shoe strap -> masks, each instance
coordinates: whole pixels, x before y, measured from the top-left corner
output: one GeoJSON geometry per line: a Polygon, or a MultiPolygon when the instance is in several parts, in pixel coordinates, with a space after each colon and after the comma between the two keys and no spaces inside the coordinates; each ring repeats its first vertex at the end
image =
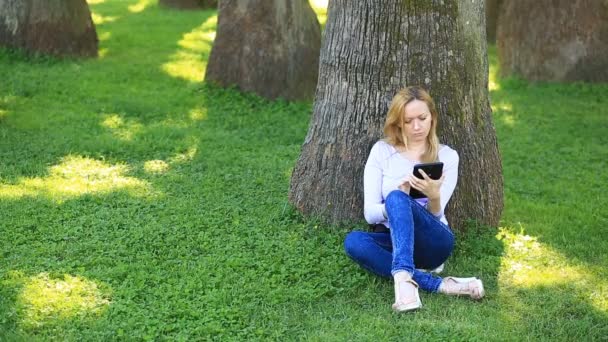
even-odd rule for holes
{"type": "Polygon", "coordinates": [[[413,295],[413,301],[405,302],[401,301],[397,303],[406,304],[408,304],[412,302],[417,302],[419,297],[419,296],[417,293],[419,286],[414,280],[410,278],[410,279],[403,280],[398,283],[397,285],[399,289],[399,293],[401,289],[401,283],[409,283],[413,285],[414,285],[415,289],[416,289],[413,295]]]}
{"type": "Polygon", "coordinates": [[[451,284],[448,285],[455,294],[466,295],[472,295],[472,293],[476,288],[474,285],[477,279],[475,278],[468,278],[460,279],[453,277],[446,277],[446,280],[451,280],[451,284]]]}

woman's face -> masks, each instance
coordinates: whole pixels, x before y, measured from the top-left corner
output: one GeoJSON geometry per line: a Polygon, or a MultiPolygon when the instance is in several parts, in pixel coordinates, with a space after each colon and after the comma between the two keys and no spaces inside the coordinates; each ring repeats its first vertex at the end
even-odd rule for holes
{"type": "Polygon", "coordinates": [[[415,99],[407,104],[405,107],[403,130],[408,140],[408,143],[413,142],[425,142],[431,127],[432,118],[430,111],[427,105],[424,101],[417,100],[415,99]]]}

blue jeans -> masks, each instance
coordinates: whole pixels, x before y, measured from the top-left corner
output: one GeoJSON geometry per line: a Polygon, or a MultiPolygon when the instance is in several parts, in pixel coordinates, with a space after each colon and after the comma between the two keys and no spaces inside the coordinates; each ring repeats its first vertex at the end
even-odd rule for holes
{"type": "Polygon", "coordinates": [[[354,231],[347,235],[344,244],[346,254],[363,268],[380,276],[389,278],[398,271],[406,271],[412,274],[414,279],[419,285],[421,289],[431,292],[437,292],[443,278],[431,274],[418,269],[433,269],[444,263],[452,252],[454,245],[454,236],[450,228],[433,215],[425,208],[419,204],[407,194],[398,190],[394,190],[386,198],[385,205],[391,227],[390,233],[377,233],[354,231]]]}

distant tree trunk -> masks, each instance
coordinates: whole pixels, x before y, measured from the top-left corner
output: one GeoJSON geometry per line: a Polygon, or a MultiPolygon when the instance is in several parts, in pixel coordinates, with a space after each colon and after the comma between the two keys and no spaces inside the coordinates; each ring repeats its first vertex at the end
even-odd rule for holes
{"type": "Polygon", "coordinates": [[[0,46],[24,49],[30,52],[49,54],[59,56],[96,57],[98,52],[98,39],[88,6],[85,0],[0,0],[0,46]]]}
{"type": "Polygon", "coordinates": [[[466,218],[494,226],[498,224],[503,205],[502,170],[488,96],[488,70],[484,24],[485,20],[483,2],[428,0],[384,0],[372,2],[364,1],[334,0],[329,3],[329,12],[321,54],[319,80],[311,123],[291,180],[290,201],[305,214],[319,215],[332,223],[361,219],[363,215],[363,169],[371,146],[381,137],[388,106],[396,91],[408,85],[422,85],[429,89],[436,102],[440,114],[439,125],[440,141],[453,147],[460,154],[460,169],[459,182],[447,211],[451,226],[462,227],[466,218]]]}
{"type": "Polygon", "coordinates": [[[221,0],[219,4],[219,13],[217,35],[214,42],[206,71],[206,80],[217,83],[223,86],[237,85],[241,90],[254,92],[266,98],[273,99],[280,97],[290,100],[313,99],[318,73],[318,63],[320,47],[320,28],[317,18],[307,0],[221,0]]]}
{"type": "Polygon", "coordinates": [[[540,0],[536,1],[518,0],[508,0],[502,6],[497,35],[497,46],[501,75],[517,74],[531,81],[577,81],[608,82],[608,1],[572,0],[540,0]]]}
{"type": "Polygon", "coordinates": [[[487,41],[491,43],[496,43],[496,34],[498,19],[500,11],[500,6],[503,0],[485,0],[486,8],[485,6],[486,22],[486,33],[487,41]]]}
{"type": "Polygon", "coordinates": [[[218,5],[218,0],[159,0],[159,4],[162,6],[179,9],[183,9],[187,10],[192,9],[203,9],[216,8],[218,5]]]}

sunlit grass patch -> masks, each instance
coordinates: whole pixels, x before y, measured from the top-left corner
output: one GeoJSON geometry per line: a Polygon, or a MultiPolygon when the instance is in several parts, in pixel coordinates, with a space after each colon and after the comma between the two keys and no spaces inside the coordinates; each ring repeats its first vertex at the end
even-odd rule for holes
{"type": "Polygon", "coordinates": [[[589,294],[589,298],[591,302],[594,306],[602,311],[608,315],[608,284],[602,279],[597,279],[597,282],[592,286],[589,294]]]}
{"type": "Polygon", "coordinates": [[[128,165],[111,165],[99,160],[77,156],[70,155],[63,158],[60,164],[50,167],[48,177],[22,178],[15,184],[0,184],[0,198],[10,198],[14,199],[26,196],[30,197],[43,196],[60,202],[73,197],[87,194],[104,193],[120,189],[127,189],[135,195],[143,195],[150,194],[150,187],[147,182],[125,175],[129,170],[128,165]]]}
{"type": "Polygon", "coordinates": [[[199,54],[197,53],[186,51],[179,51],[171,56],[172,61],[164,64],[162,68],[168,75],[193,82],[201,82],[204,78],[204,74],[206,66],[206,63],[201,60],[199,54]]]}
{"type": "Polygon", "coordinates": [[[490,74],[488,85],[488,87],[490,91],[499,90],[500,88],[500,83],[496,81],[497,75],[496,67],[495,66],[491,66],[493,67],[490,67],[490,74]]]}
{"type": "Polygon", "coordinates": [[[516,123],[516,119],[513,113],[513,108],[512,104],[504,101],[492,103],[492,108],[495,118],[502,121],[506,126],[513,127],[516,123]]]}
{"type": "Polygon", "coordinates": [[[184,34],[181,40],[178,41],[178,45],[183,48],[190,50],[194,52],[203,53],[208,53],[210,50],[210,43],[212,43],[215,37],[215,30],[217,23],[217,15],[213,15],[208,18],[198,27],[189,32],[184,34]]]}
{"type": "Polygon", "coordinates": [[[513,107],[512,103],[502,102],[498,103],[495,106],[498,111],[507,112],[511,112],[513,111],[513,107]]]}
{"type": "Polygon", "coordinates": [[[149,173],[157,174],[161,174],[166,172],[169,168],[169,164],[161,160],[149,160],[151,161],[146,161],[144,164],[144,170],[149,173]]]}
{"type": "Polygon", "coordinates": [[[96,26],[97,25],[101,25],[105,23],[113,22],[116,20],[120,18],[116,16],[104,16],[94,12],[92,12],[91,15],[92,19],[96,26]]]}
{"type": "Polygon", "coordinates": [[[216,27],[217,25],[218,15],[216,14],[207,18],[200,28],[204,31],[209,32],[215,33],[216,27]]]}
{"type": "Polygon", "coordinates": [[[170,57],[170,62],[165,63],[162,67],[163,71],[172,76],[194,82],[200,82],[203,80],[206,66],[206,58],[211,50],[211,45],[215,37],[215,26],[217,23],[217,16],[212,16],[198,27],[189,32],[184,34],[182,38],[178,43],[181,48],[170,57]]]}
{"type": "Polygon", "coordinates": [[[488,60],[489,64],[488,87],[490,91],[495,91],[500,90],[499,72],[499,68],[498,61],[496,57],[496,46],[488,44],[488,60]]]}
{"type": "Polygon", "coordinates": [[[506,251],[501,268],[500,277],[501,282],[516,286],[525,287],[532,287],[542,285],[554,285],[566,283],[576,284],[576,286],[586,286],[589,281],[588,275],[581,269],[570,264],[564,256],[552,249],[541,244],[537,238],[524,234],[514,234],[503,228],[499,234],[499,239],[503,241],[506,247],[506,251]]]}
{"type": "Polygon", "coordinates": [[[16,96],[9,96],[11,95],[4,96],[0,92],[0,120],[4,119],[8,114],[9,110],[8,109],[9,105],[16,100],[16,96]]]}
{"type": "Polygon", "coordinates": [[[99,34],[98,37],[99,41],[102,42],[110,39],[112,35],[112,33],[108,31],[107,31],[99,34]]]}
{"type": "Polygon", "coordinates": [[[569,288],[575,290],[588,301],[590,305],[601,311],[608,313],[608,286],[596,286],[603,283],[591,270],[575,264],[565,256],[554,249],[539,242],[538,238],[523,233],[513,233],[507,229],[502,228],[497,237],[505,244],[505,253],[503,257],[498,279],[501,287],[524,289],[549,288],[569,288]]]}
{"type": "Polygon", "coordinates": [[[150,0],[140,0],[135,4],[131,5],[128,7],[129,11],[133,13],[137,13],[141,12],[147,8],[149,6],[155,2],[156,1],[150,0]]]}
{"type": "Polygon", "coordinates": [[[195,156],[197,153],[198,149],[195,144],[195,146],[192,146],[182,153],[178,153],[174,155],[169,158],[169,162],[172,164],[176,164],[181,163],[192,161],[195,156]]]}
{"type": "Polygon", "coordinates": [[[189,116],[191,120],[196,121],[201,121],[207,119],[208,114],[206,113],[208,112],[206,108],[194,108],[189,112],[189,116]]]}
{"type": "Polygon", "coordinates": [[[22,290],[17,299],[18,311],[21,317],[21,324],[26,327],[37,327],[58,321],[75,318],[93,317],[101,315],[110,305],[110,301],[107,295],[102,293],[96,283],[83,277],[66,274],[58,278],[51,278],[48,273],[41,273],[26,280],[22,290]]]}
{"type": "Polygon", "coordinates": [[[142,131],[144,127],[142,124],[132,119],[126,120],[121,116],[117,114],[107,114],[100,125],[109,129],[115,137],[125,141],[129,141],[133,140],[134,136],[142,131]]]}
{"type": "Polygon", "coordinates": [[[311,6],[317,15],[317,17],[322,27],[324,27],[327,20],[327,12],[328,0],[309,0],[311,6]]]}
{"type": "Polygon", "coordinates": [[[102,48],[98,50],[98,56],[99,58],[103,58],[107,56],[109,49],[105,48],[102,48]]]}
{"type": "Polygon", "coordinates": [[[515,125],[516,121],[513,115],[507,114],[500,116],[500,118],[505,125],[512,127],[515,125]]]}
{"type": "Polygon", "coordinates": [[[148,174],[153,175],[162,175],[167,173],[173,166],[189,162],[191,162],[196,155],[198,151],[198,142],[191,141],[191,147],[187,148],[182,152],[175,153],[167,158],[166,160],[162,160],[158,159],[145,161],[143,164],[143,171],[148,174]]]}

